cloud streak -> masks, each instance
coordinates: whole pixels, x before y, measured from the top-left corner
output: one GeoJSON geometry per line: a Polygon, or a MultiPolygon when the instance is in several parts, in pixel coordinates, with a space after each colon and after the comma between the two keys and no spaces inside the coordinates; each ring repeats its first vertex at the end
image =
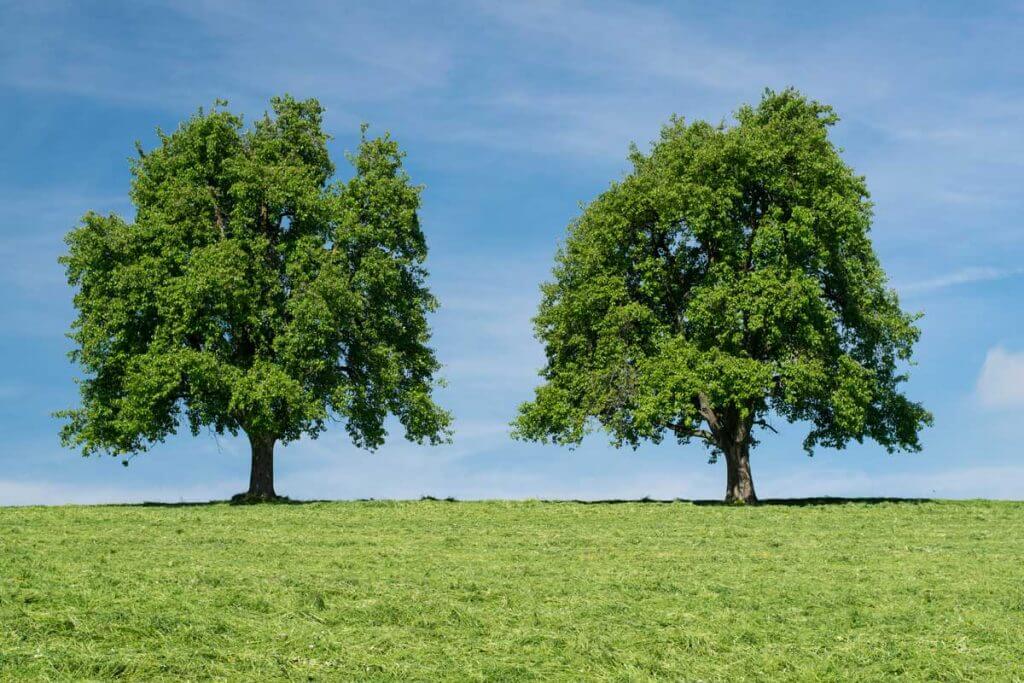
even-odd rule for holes
{"type": "Polygon", "coordinates": [[[898,288],[902,291],[918,293],[925,292],[932,292],[956,286],[995,281],[1024,276],[1024,268],[971,267],[956,270],[940,276],[906,284],[898,288]]]}
{"type": "MultiPolygon", "coordinates": [[[[289,91],[301,96],[329,95],[336,105],[410,96],[418,91],[443,86],[453,62],[447,42],[438,39],[436,33],[403,21],[399,9],[300,1],[283,4],[268,4],[259,9],[242,2],[152,3],[111,3],[110,11],[127,24],[112,41],[108,24],[77,3],[43,2],[2,8],[7,37],[0,51],[0,84],[23,90],[86,97],[108,102],[161,107],[184,112],[223,96],[247,110],[262,111],[269,95],[289,91]]],[[[329,113],[336,119],[347,107],[329,113]]]]}

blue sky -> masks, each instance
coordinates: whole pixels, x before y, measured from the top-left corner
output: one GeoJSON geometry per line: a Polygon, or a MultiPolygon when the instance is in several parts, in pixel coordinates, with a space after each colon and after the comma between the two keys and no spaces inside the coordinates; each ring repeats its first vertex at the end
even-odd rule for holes
{"type": "Polygon", "coordinates": [[[834,134],[848,162],[867,177],[876,205],[874,244],[906,308],[926,313],[909,392],[936,414],[922,453],[889,455],[873,444],[803,456],[801,424],[768,435],[751,460],[760,496],[867,495],[1024,498],[1024,467],[1018,421],[1024,413],[1024,72],[1024,3],[1008,3],[687,3],[535,2],[268,3],[138,2],[0,2],[0,131],[0,504],[221,499],[246,488],[249,445],[229,438],[179,436],[122,466],[111,458],[84,458],[60,446],[51,412],[76,403],[75,371],[66,359],[71,293],[56,262],[64,234],[86,210],[129,214],[127,161],[136,139],[152,147],[157,126],[167,129],[219,96],[250,118],[263,112],[269,96],[286,92],[323,101],[336,159],[356,145],[360,121],[391,132],[409,153],[408,170],[426,188],[422,218],[431,249],[432,286],[443,304],[432,325],[449,386],[439,397],[457,416],[454,445],[418,448],[396,436],[375,454],[355,450],[339,430],[277,450],[278,492],[301,498],[456,496],[460,498],[721,497],[724,464],[708,465],[703,447],[670,444],[616,452],[598,433],[576,450],[511,442],[506,424],[534,385],[542,354],[529,325],[557,244],[579,207],[624,173],[629,142],[646,146],[671,114],[718,121],[768,87],[794,86],[836,108],[842,119],[834,134]]]}

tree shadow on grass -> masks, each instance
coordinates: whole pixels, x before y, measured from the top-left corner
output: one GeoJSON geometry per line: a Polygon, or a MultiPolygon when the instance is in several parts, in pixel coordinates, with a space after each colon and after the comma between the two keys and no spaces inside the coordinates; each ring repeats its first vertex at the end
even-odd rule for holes
{"type": "MultiPolygon", "coordinates": [[[[231,499],[227,499],[215,501],[179,501],[175,503],[169,503],[158,501],[145,501],[141,503],[105,503],[103,507],[142,508],[199,508],[217,505],[228,505],[232,507],[243,508],[254,506],[259,507],[273,507],[281,505],[315,505],[325,503],[408,503],[411,499],[367,498],[357,498],[332,500],[325,498],[314,498],[303,501],[283,497],[272,501],[250,501],[231,499]]],[[[455,498],[438,499],[426,495],[421,501],[441,501],[449,503],[459,503],[455,498]]]]}
{"type": "MultiPolygon", "coordinates": [[[[932,498],[868,497],[853,498],[835,497],[809,497],[807,498],[792,498],[764,499],[749,505],[762,506],[820,506],[858,504],[918,504],[934,502],[932,498]]],[[[538,502],[556,504],[604,505],[633,504],[643,504],[666,505],[679,503],[703,506],[718,506],[743,507],[745,504],[727,503],[720,499],[657,499],[645,497],[637,499],[599,499],[595,500],[579,499],[540,499],[538,502]]],[[[446,502],[456,503],[463,502],[486,502],[484,501],[461,501],[451,497],[442,499],[431,496],[423,496],[419,501],[446,502]]]]}
{"type": "MultiPolygon", "coordinates": [[[[749,505],[756,506],[785,506],[790,507],[893,504],[918,504],[934,502],[931,498],[870,497],[856,498],[825,497],[765,499],[749,505]]],[[[228,505],[243,507],[251,505],[266,506],[282,505],[287,506],[349,502],[372,502],[377,503],[400,502],[413,502],[409,500],[364,498],[348,500],[335,500],[321,499],[299,500],[284,498],[275,501],[255,503],[221,500],[186,502],[150,502],[113,504],[114,507],[156,507],[165,508],[228,505]]],[[[721,500],[705,499],[655,499],[646,497],[637,499],[603,499],[595,500],[573,499],[542,499],[538,502],[553,504],[604,505],[639,504],[667,505],[679,503],[701,506],[714,506],[745,507],[741,504],[727,503],[721,500]]],[[[458,503],[473,502],[488,502],[480,500],[460,500],[452,497],[442,498],[431,496],[422,496],[418,502],[458,503]]]]}
{"type": "Polygon", "coordinates": [[[200,507],[222,505],[227,505],[239,507],[256,506],[280,506],[303,505],[331,502],[327,500],[297,500],[283,497],[276,500],[268,501],[241,501],[229,499],[205,501],[187,501],[171,502],[147,501],[140,503],[130,503],[116,504],[112,506],[139,507],[158,507],[162,508],[187,507],[200,507]]]}
{"type": "Polygon", "coordinates": [[[606,505],[647,503],[652,504],[666,504],[681,503],[702,506],[725,506],[729,507],[760,506],[791,506],[795,507],[861,504],[875,505],[880,504],[917,504],[933,502],[931,498],[866,497],[858,498],[828,497],[810,497],[808,498],[793,498],[763,499],[751,504],[728,503],[718,499],[654,499],[650,498],[634,499],[574,500],[565,501],[547,500],[543,502],[567,502],[586,505],[606,505]]]}

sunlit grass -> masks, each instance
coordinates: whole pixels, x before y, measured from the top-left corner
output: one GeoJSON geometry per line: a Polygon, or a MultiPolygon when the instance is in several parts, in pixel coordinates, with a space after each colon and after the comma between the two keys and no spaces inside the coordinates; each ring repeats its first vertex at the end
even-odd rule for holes
{"type": "Polygon", "coordinates": [[[735,508],[674,503],[591,504],[523,502],[448,503],[423,501],[234,506],[0,508],[0,678],[279,679],[699,679],[1024,680],[1024,504],[985,502],[896,502],[735,508]]]}

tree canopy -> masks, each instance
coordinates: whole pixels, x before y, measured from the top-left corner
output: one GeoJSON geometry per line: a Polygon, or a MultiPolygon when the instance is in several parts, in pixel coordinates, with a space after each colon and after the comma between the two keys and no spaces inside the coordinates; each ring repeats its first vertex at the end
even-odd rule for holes
{"type": "Polygon", "coordinates": [[[78,314],[70,336],[76,345],[70,356],[82,367],[81,407],[64,412],[63,441],[87,454],[102,451],[117,455],[146,450],[187,423],[194,435],[204,428],[234,434],[245,432],[254,446],[250,497],[273,498],[272,445],[322,433],[331,419],[341,421],[355,445],[372,449],[384,443],[386,416],[396,415],[410,440],[435,442],[447,438],[450,416],[432,400],[438,362],[429,345],[427,314],[438,305],[426,285],[426,243],[418,218],[421,188],[413,185],[402,167],[403,153],[388,135],[370,140],[364,133],[357,152],[349,157],[355,173],[348,181],[336,180],[322,125],[323,107],[315,100],[298,101],[287,96],[272,99],[272,110],[248,128],[220,102],[210,112],[201,110],[169,135],[159,131],[159,146],[132,161],[131,199],[137,211],[134,220],[89,212],[67,237],[68,251],[63,258],[78,314]]]}
{"type": "Polygon", "coordinates": [[[661,442],[667,434],[684,443],[697,438],[728,461],[727,500],[756,500],[748,460],[757,428],[769,428],[770,415],[810,425],[804,446],[809,455],[818,446],[842,448],[852,440],[873,439],[889,450],[920,450],[918,431],[932,421],[929,412],[900,393],[919,332],[913,315],[903,312],[868,238],[873,211],[865,181],[844,162],[828,135],[838,118],[832,109],[790,90],[765,93],[758,106],[741,106],[732,125],[672,119],[647,155],[634,147],[630,155],[633,170],[583,209],[557,253],[552,282],[546,283],[534,329],[546,348],[546,364],[533,401],[523,404],[514,426],[517,437],[575,445],[598,423],[618,445],[661,442]]]}

